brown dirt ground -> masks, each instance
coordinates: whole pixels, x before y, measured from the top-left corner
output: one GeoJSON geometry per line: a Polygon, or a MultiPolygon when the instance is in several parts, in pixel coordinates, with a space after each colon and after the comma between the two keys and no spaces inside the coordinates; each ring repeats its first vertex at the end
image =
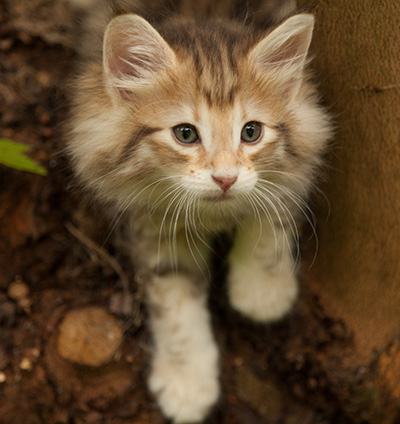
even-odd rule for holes
{"type": "MultiPolygon", "coordinates": [[[[32,145],[31,155],[48,169],[50,175],[43,177],[0,166],[0,423],[64,423],[155,424],[163,422],[154,399],[146,388],[151,338],[143,320],[122,313],[111,301],[123,290],[120,273],[87,245],[71,226],[79,227],[83,234],[92,234],[91,225],[83,226],[77,205],[80,194],[71,188],[71,175],[62,149],[64,143],[59,126],[65,115],[67,91],[65,84],[73,73],[73,64],[76,57],[73,40],[77,30],[75,17],[63,2],[52,0],[3,0],[0,5],[0,136],[32,145]],[[123,342],[110,364],[93,368],[74,365],[61,358],[56,348],[58,325],[68,310],[94,305],[113,312],[124,331],[123,342]],[[24,282],[30,289],[24,306],[9,297],[9,285],[16,280],[24,282]]],[[[337,365],[345,360],[351,345],[351,338],[342,325],[326,316],[316,295],[303,288],[300,300],[292,314],[284,322],[271,326],[256,326],[243,320],[230,310],[224,295],[223,270],[215,273],[210,302],[216,335],[221,351],[223,396],[207,423],[232,424],[308,424],[369,422],[356,402],[350,402],[349,379],[355,386],[363,381],[362,369],[356,376],[341,375],[337,365]]],[[[131,285],[133,295],[137,292],[133,271],[125,260],[114,253],[112,246],[107,246],[109,258],[115,255],[131,285]]],[[[105,235],[100,232],[99,243],[105,235]]]]}

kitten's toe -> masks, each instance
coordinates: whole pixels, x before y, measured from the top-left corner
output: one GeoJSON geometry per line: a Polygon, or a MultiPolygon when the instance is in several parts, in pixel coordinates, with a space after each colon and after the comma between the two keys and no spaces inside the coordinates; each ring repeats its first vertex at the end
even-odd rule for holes
{"type": "Polygon", "coordinates": [[[289,312],[293,305],[297,297],[298,291],[297,279],[293,273],[283,275],[263,273],[259,275],[255,272],[251,274],[249,272],[245,273],[239,271],[231,273],[229,284],[229,299],[232,307],[242,314],[257,322],[266,322],[279,320],[289,312]]]}
{"type": "Polygon", "coordinates": [[[154,360],[153,369],[149,381],[149,386],[151,390],[156,396],[160,407],[163,413],[167,418],[172,419],[175,424],[181,424],[198,423],[202,422],[215,403],[217,402],[219,395],[218,373],[216,368],[209,372],[198,367],[194,364],[190,367],[185,364],[179,364],[171,362],[154,360]]]}

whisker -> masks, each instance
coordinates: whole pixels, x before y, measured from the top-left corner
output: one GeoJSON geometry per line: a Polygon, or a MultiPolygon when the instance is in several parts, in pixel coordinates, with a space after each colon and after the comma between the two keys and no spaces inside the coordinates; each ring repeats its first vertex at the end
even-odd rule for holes
{"type": "MultiPolygon", "coordinates": [[[[170,220],[169,239],[170,245],[172,239],[172,253],[173,257],[171,259],[175,265],[174,269],[176,273],[178,270],[178,262],[177,239],[177,228],[180,214],[184,207],[186,200],[186,196],[182,196],[177,203],[170,220]]],[[[170,255],[171,253],[171,247],[170,250],[170,255]]]]}
{"type": "Polygon", "coordinates": [[[181,187],[181,186],[178,182],[174,182],[164,190],[153,200],[152,197],[154,194],[154,192],[160,184],[168,180],[173,179],[173,177],[165,177],[158,180],[157,181],[149,195],[148,200],[148,206],[150,206],[150,202],[152,201],[152,203],[151,208],[148,208],[148,213],[152,216],[166,198],[172,194],[174,192],[170,189],[173,189],[181,187]]]}
{"type": "MultiPolygon", "coordinates": [[[[309,187],[314,192],[318,193],[325,201],[328,207],[327,217],[329,217],[331,209],[330,201],[322,189],[309,178],[294,174],[286,171],[272,170],[257,170],[258,174],[277,174],[283,176],[287,178],[291,181],[297,183],[304,193],[305,197],[307,195],[309,187]]],[[[271,183],[272,181],[267,180],[271,183]]]]}
{"type": "MultiPolygon", "coordinates": [[[[254,202],[250,192],[249,194],[246,194],[246,198],[250,204],[253,212],[257,219],[258,219],[259,225],[259,234],[256,242],[253,248],[253,255],[261,239],[262,235],[262,221],[260,213],[254,202]]],[[[255,200],[260,204],[258,205],[262,207],[264,206],[260,203],[259,203],[257,198],[255,200]]]]}
{"type": "Polygon", "coordinates": [[[164,180],[170,177],[166,177],[157,180],[149,184],[144,187],[138,192],[132,192],[132,197],[130,196],[124,201],[120,207],[120,211],[117,216],[113,218],[109,226],[109,229],[106,237],[103,242],[103,245],[108,241],[111,235],[126,212],[139,196],[141,196],[145,191],[153,186],[158,184],[164,180]]]}
{"type": "Polygon", "coordinates": [[[199,231],[197,223],[198,224],[200,224],[204,230],[205,230],[209,231],[202,221],[199,209],[199,200],[197,196],[194,196],[194,200],[192,204],[193,213],[192,216],[193,230],[195,231],[195,235],[202,244],[211,252],[215,254],[216,254],[215,250],[212,247],[199,231]],[[196,218],[198,219],[195,219],[194,212],[195,210],[196,212],[196,218]]]}
{"type": "Polygon", "coordinates": [[[302,198],[293,191],[286,187],[278,184],[273,183],[269,181],[265,181],[265,183],[280,191],[292,201],[298,208],[302,214],[313,228],[316,224],[316,217],[314,213],[303,198],[302,198]]]}
{"type": "Polygon", "coordinates": [[[291,190],[288,187],[276,184],[266,180],[264,182],[278,190],[279,190],[291,200],[296,206],[305,218],[310,226],[313,234],[309,237],[313,236],[315,240],[315,246],[314,255],[310,267],[313,265],[316,259],[319,247],[319,243],[316,228],[316,216],[305,201],[301,197],[291,190]]]}
{"type": "Polygon", "coordinates": [[[189,214],[190,205],[186,208],[185,215],[185,233],[187,244],[193,259],[206,280],[208,280],[212,277],[206,260],[198,247],[194,239],[191,229],[189,214]],[[205,267],[203,268],[199,262],[198,258],[193,249],[192,242],[196,249],[199,256],[202,262],[204,263],[205,267]],[[206,271],[206,274],[203,272],[206,271]]]}
{"type": "MultiPolygon", "coordinates": [[[[253,195],[258,205],[266,217],[274,236],[274,243],[275,247],[274,252],[275,256],[274,261],[276,263],[278,259],[278,250],[277,252],[278,239],[276,230],[276,226],[273,220],[271,213],[268,209],[268,205],[270,205],[276,214],[279,212],[276,210],[274,210],[274,206],[271,200],[265,197],[264,194],[260,199],[260,193],[254,192],[253,195]],[[265,202],[266,200],[267,204],[266,206],[265,202]]],[[[278,219],[281,217],[278,215],[277,214],[278,219]]],[[[283,225],[281,222],[281,227],[283,227],[283,225]]]]}
{"type": "MultiPolygon", "coordinates": [[[[292,249],[292,245],[288,237],[286,229],[282,219],[281,214],[278,209],[274,202],[274,200],[278,202],[279,207],[281,207],[280,200],[277,196],[273,195],[273,193],[267,193],[270,195],[268,196],[262,191],[257,187],[255,187],[254,192],[261,196],[261,199],[265,200],[272,209],[273,210],[282,230],[283,236],[293,262],[295,265],[297,262],[297,256],[295,261],[293,257],[292,249]]],[[[289,224],[290,229],[293,237],[296,241],[296,234],[293,230],[292,226],[293,224],[287,215],[287,213],[283,208],[283,212],[289,224]]],[[[290,213],[290,217],[294,220],[290,213]]]]}
{"type": "Polygon", "coordinates": [[[162,218],[159,229],[158,250],[158,262],[160,265],[161,251],[161,244],[163,233],[167,241],[169,247],[168,239],[166,235],[165,225],[168,215],[169,212],[172,206],[176,200],[180,196],[183,191],[184,193],[184,188],[182,187],[176,187],[178,188],[174,189],[175,193],[171,199],[170,199],[168,204],[164,212],[163,218],[162,218]]]}

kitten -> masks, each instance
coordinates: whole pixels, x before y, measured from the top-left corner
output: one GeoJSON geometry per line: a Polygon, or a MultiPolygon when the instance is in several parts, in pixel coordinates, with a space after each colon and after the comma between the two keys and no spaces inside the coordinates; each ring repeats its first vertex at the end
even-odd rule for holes
{"type": "MultiPolygon", "coordinates": [[[[264,29],[262,15],[254,14],[253,22],[238,19],[239,14],[229,9],[230,2],[199,1],[195,5],[185,0],[172,2],[170,10],[160,8],[162,2],[154,0],[147,11],[141,2],[130,2],[130,10],[141,14],[121,14],[113,18],[106,27],[100,57],[93,46],[81,75],[77,78],[69,124],[69,150],[77,176],[99,200],[113,203],[116,220],[124,214],[129,222],[132,260],[145,283],[147,304],[154,345],[149,387],[156,396],[163,414],[177,423],[202,421],[219,398],[218,353],[206,307],[211,239],[223,230],[233,232],[234,242],[229,257],[228,295],[233,308],[255,321],[268,322],[282,318],[290,309],[297,296],[296,263],[297,226],[308,208],[305,202],[321,163],[321,157],[331,133],[328,115],[319,105],[316,90],[305,67],[314,21],[310,14],[293,15],[271,29],[264,29]],[[191,5],[196,8],[197,17],[193,16],[191,5]]],[[[263,20],[273,22],[284,13],[278,9],[263,20]]],[[[272,3],[260,2],[260,11],[272,3]]],[[[96,46],[92,39],[85,44],[96,46]]]]}

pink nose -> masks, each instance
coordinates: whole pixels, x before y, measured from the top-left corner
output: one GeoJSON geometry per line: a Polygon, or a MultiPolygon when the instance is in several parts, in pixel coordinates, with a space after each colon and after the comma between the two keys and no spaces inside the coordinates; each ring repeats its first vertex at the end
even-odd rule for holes
{"type": "Polygon", "coordinates": [[[225,192],[234,184],[237,179],[237,177],[218,177],[212,176],[213,180],[218,184],[223,191],[224,192],[225,192]]]}

